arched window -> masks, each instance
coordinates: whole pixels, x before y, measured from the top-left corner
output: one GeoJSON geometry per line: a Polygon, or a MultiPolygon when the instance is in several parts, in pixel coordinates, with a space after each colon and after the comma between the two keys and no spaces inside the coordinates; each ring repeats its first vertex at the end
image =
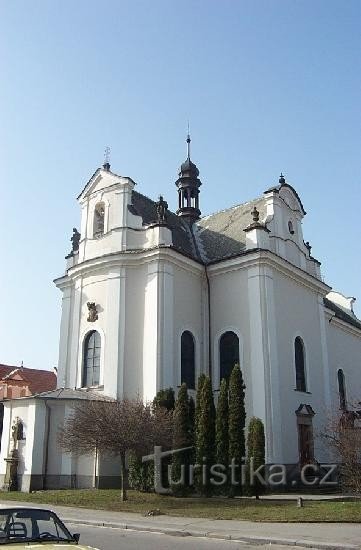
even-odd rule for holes
{"type": "Polygon", "coordinates": [[[91,331],[86,337],[84,343],[84,354],[83,373],[83,377],[82,386],[84,387],[95,386],[99,385],[100,377],[100,364],[101,342],[100,334],[96,331],[91,331]]]}
{"type": "Polygon", "coordinates": [[[231,331],[227,331],[221,336],[219,345],[220,359],[220,381],[224,379],[228,380],[231,374],[233,368],[235,364],[239,364],[239,338],[235,333],[231,331]]]}
{"type": "Polygon", "coordinates": [[[183,331],[181,338],[181,383],[186,383],[188,389],[195,389],[195,345],[193,335],[188,331],[183,331]]]}
{"type": "Polygon", "coordinates": [[[347,404],[346,398],[345,377],[342,369],[339,369],[337,373],[338,381],[338,389],[339,393],[340,409],[342,410],[346,410],[346,402],[347,404]]]}
{"type": "Polygon", "coordinates": [[[105,206],[103,202],[99,202],[101,203],[96,204],[94,211],[93,233],[93,237],[98,238],[104,235],[104,228],[105,210],[105,206]]]}
{"type": "Polygon", "coordinates": [[[294,345],[295,358],[296,380],[296,390],[306,392],[306,386],[305,365],[305,358],[304,345],[302,340],[300,337],[296,337],[294,345]]]}

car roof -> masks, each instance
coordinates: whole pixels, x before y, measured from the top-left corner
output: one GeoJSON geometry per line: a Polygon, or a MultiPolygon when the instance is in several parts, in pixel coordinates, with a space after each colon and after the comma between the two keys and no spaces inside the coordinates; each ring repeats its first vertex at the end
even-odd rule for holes
{"type": "Polygon", "coordinates": [[[2,504],[0,504],[0,512],[4,512],[16,510],[42,510],[46,512],[51,512],[55,515],[55,512],[49,508],[41,508],[38,506],[5,506],[2,504]]]}

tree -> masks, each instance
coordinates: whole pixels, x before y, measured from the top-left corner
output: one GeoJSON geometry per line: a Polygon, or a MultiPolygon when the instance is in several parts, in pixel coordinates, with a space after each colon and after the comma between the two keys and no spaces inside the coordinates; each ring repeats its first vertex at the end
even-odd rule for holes
{"type": "MultiPolygon", "coordinates": [[[[226,467],[228,472],[228,455],[229,449],[228,426],[228,416],[229,412],[228,407],[228,386],[226,380],[222,378],[217,406],[216,417],[216,432],[215,436],[216,452],[216,462],[226,467]]],[[[226,490],[226,486],[222,486],[222,493],[226,490]]]]}
{"type": "Polygon", "coordinates": [[[194,418],[194,433],[195,443],[197,439],[198,427],[198,426],[200,414],[201,398],[201,394],[203,385],[206,378],[206,375],[202,373],[199,377],[198,379],[196,397],[195,409],[194,418]]]}
{"type": "Polygon", "coordinates": [[[128,475],[126,463],[126,458],[131,452],[138,456],[149,453],[155,445],[166,445],[170,443],[172,435],[172,414],[164,408],[160,408],[153,412],[149,404],[144,404],[139,398],[134,400],[126,399],[119,401],[84,401],[74,406],[72,413],[66,420],[63,427],[59,432],[59,443],[64,451],[78,455],[87,454],[92,454],[96,451],[118,456],[121,462],[121,500],[127,500],[128,475]]]}
{"type": "MultiPolygon", "coordinates": [[[[253,416],[250,420],[248,428],[247,447],[247,455],[248,471],[252,470],[254,471],[263,466],[260,472],[262,475],[265,464],[265,437],[264,426],[262,420],[253,416]]],[[[249,492],[258,499],[260,494],[264,493],[264,487],[258,477],[255,476],[249,485],[249,492]]]]}
{"type": "Polygon", "coordinates": [[[154,409],[161,407],[163,407],[169,411],[174,410],[175,404],[175,394],[173,388],[170,387],[165,389],[159,390],[153,400],[153,405],[154,409]]]}
{"type": "Polygon", "coordinates": [[[143,463],[141,457],[137,456],[133,453],[131,453],[128,459],[128,474],[129,486],[133,489],[142,492],[146,492],[148,493],[154,491],[154,463],[151,461],[145,462],[143,463]]]}
{"type": "MultiPolygon", "coordinates": [[[[129,483],[132,488],[144,492],[150,492],[154,487],[154,464],[151,462],[147,462],[143,463],[141,457],[137,456],[132,453],[128,460],[129,470],[129,483]]],[[[175,406],[175,395],[173,387],[163,389],[159,390],[153,400],[153,409],[154,411],[160,408],[164,408],[169,411],[173,411],[175,406]]],[[[164,486],[168,486],[168,467],[171,463],[171,457],[163,457],[162,466],[162,482],[164,486]]]]}
{"type": "MultiPolygon", "coordinates": [[[[186,384],[183,382],[178,394],[173,415],[173,450],[192,447],[193,443],[193,439],[190,404],[186,384]]],[[[189,467],[191,463],[192,449],[188,449],[181,452],[174,453],[172,456],[172,490],[174,494],[183,496],[188,492],[189,486],[189,467]]]]}
{"type": "Polygon", "coordinates": [[[359,410],[349,410],[345,409],[337,415],[332,416],[324,427],[320,436],[330,448],[334,455],[333,460],[339,463],[339,479],[342,489],[346,492],[361,494],[361,430],[359,425],[361,414],[359,410]]]}
{"type": "Polygon", "coordinates": [[[231,485],[230,496],[234,496],[237,492],[241,492],[241,470],[243,458],[245,457],[245,434],[244,434],[246,414],[245,409],[245,386],[243,382],[242,374],[239,365],[235,364],[230,377],[229,386],[229,427],[228,431],[229,435],[229,460],[234,462],[238,475],[236,480],[240,487],[240,491],[236,491],[235,486],[231,485]]]}
{"type": "Polygon", "coordinates": [[[194,400],[192,396],[190,396],[189,399],[189,416],[191,435],[191,444],[194,445],[195,443],[195,404],[194,400]]]}
{"type": "Polygon", "coordinates": [[[198,414],[196,429],[196,463],[202,467],[197,471],[196,480],[197,487],[200,493],[206,496],[210,496],[212,492],[212,486],[210,482],[210,467],[214,464],[215,452],[215,412],[211,382],[209,377],[204,377],[201,388],[199,399],[199,403],[197,404],[198,414]]]}

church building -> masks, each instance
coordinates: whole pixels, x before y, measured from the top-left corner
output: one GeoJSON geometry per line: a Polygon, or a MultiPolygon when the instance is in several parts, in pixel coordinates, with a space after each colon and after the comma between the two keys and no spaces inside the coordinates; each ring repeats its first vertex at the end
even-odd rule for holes
{"type": "Polygon", "coordinates": [[[96,399],[100,395],[118,399],[140,395],[149,402],[161,388],[178,388],[183,381],[194,395],[200,373],[210,375],[216,397],[222,378],[228,378],[235,363],[239,363],[245,382],[247,420],[256,415],[265,423],[267,464],[285,464],[290,470],[310,461],[328,462],[330,456],[318,436],[329,417],[361,401],[361,322],[352,311],[354,300],[332,290],[321,276],[320,263],[312,254],[311,245],[303,239],[302,221],[306,213],[298,192],[281,175],[278,182],[271,183],[255,200],[201,217],[201,181],[198,168],[190,159],[188,138],[188,156],[181,166],[174,191],[178,193],[178,210],[173,214],[162,197],[155,201],[140,193],[134,181],[113,172],[108,161],[91,176],[78,197],[81,219],[80,231],[73,229],[72,250],[67,256],[65,273],[54,281],[62,296],[57,390],[4,402],[4,427],[1,446],[0,477],[4,480],[6,469],[5,460],[12,448],[11,430],[16,417],[23,422],[23,439],[19,444],[18,486],[24,491],[46,488],[113,486],[118,482],[118,463],[103,457],[77,457],[62,453],[57,444],[57,431],[78,399],[96,399]]]}

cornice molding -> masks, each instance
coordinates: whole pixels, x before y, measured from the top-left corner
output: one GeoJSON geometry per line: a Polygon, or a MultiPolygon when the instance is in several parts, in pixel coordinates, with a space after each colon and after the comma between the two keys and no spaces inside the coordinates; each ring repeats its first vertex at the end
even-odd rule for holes
{"type": "Polygon", "coordinates": [[[189,258],[184,256],[173,249],[169,247],[158,247],[152,249],[128,252],[117,252],[86,260],[68,269],[67,275],[54,281],[59,288],[64,288],[67,284],[72,284],[72,282],[80,277],[85,276],[116,267],[135,267],[141,265],[145,265],[156,261],[161,262],[170,262],[171,264],[197,275],[202,275],[204,270],[204,266],[189,258]]]}
{"type": "Polygon", "coordinates": [[[300,284],[309,288],[315,292],[325,295],[332,289],[328,285],[282,258],[271,251],[267,251],[259,249],[251,251],[247,254],[209,266],[207,271],[212,275],[217,275],[235,270],[258,266],[267,266],[272,268],[300,284]]]}

